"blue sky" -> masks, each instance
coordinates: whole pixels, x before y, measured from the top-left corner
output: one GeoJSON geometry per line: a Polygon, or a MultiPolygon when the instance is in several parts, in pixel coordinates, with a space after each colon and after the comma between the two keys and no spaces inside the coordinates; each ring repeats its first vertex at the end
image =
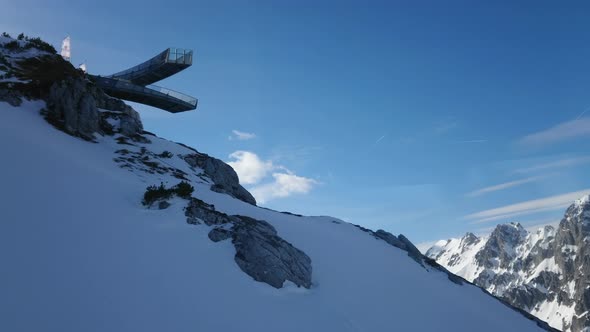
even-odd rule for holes
{"type": "Polygon", "coordinates": [[[183,142],[226,161],[232,161],[244,183],[267,207],[307,214],[336,216],[351,222],[406,235],[417,244],[473,231],[482,233],[500,222],[519,221],[528,226],[557,221],[572,198],[590,191],[589,171],[590,101],[590,5],[583,2],[528,1],[382,1],[295,2],[285,1],[181,1],[153,3],[145,1],[6,1],[1,5],[0,30],[39,36],[56,45],[67,35],[71,35],[73,63],[86,62],[91,73],[108,74],[139,63],[169,46],[195,49],[195,63],[191,68],[159,84],[199,97],[199,108],[194,112],[173,115],[141,105],[134,105],[142,115],[146,129],[173,140],[183,142]]]}

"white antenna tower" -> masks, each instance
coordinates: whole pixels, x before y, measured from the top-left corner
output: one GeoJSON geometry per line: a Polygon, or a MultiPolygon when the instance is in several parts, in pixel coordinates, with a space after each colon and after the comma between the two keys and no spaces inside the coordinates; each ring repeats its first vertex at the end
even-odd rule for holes
{"type": "Polygon", "coordinates": [[[67,36],[62,42],[61,55],[66,61],[70,61],[71,57],[70,42],[70,36],[67,36]]]}

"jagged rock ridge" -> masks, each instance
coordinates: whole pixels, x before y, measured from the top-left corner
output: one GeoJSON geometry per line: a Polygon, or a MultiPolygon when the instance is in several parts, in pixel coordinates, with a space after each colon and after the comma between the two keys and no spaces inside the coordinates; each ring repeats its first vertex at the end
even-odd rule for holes
{"type": "Polygon", "coordinates": [[[497,226],[489,236],[479,238],[470,233],[460,239],[441,241],[427,251],[426,255],[434,259],[454,273],[471,281],[512,304],[544,320],[549,321],[551,325],[565,331],[584,331],[590,329],[590,316],[588,312],[590,308],[590,247],[589,243],[590,229],[590,196],[585,196],[575,202],[567,209],[563,218],[557,228],[546,226],[534,232],[528,232],[519,223],[502,224],[497,226]]]}

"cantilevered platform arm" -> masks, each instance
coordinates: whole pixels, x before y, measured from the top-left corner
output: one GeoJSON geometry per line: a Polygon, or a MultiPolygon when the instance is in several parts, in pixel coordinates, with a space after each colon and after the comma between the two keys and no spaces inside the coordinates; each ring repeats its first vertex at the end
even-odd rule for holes
{"type": "Polygon", "coordinates": [[[196,109],[197,105],[197,99],[181,93],[171,90],[152,85],[154,83],[177,73],[192,65],[193,55],[192,50],[173,48],[169,48],[150,59],[140,64],[128,69],[106,77],[91,75],[88,76],[98,86],[111,96],[156,107],[174,113],[188,111],[196,109]]]}
{"type": "Polygon", "coordinates": [[[197,99],[176,91],[156,86],[142,86],[134,84],[130,82],[108,77],[90,76],[96,85],[102,89],[110,96],[144,104],[162,109],[174,113],[188,111],[196,109],[198,101],[197,99]]]}
{"type": "Polygon", "coordinates": [[[107,77],[129,81],[135,84],[145,86],[160,81],[181,71],[192,65],[193,55],[193,51],[179,48],[169,48],[145,62],[128,69],[109,76],[107,77]]]}

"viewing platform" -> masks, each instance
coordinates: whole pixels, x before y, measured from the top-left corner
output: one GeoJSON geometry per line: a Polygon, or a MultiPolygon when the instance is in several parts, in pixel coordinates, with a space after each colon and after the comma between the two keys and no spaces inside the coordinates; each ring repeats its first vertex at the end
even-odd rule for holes
{"type": "Polygon", "coordinates": [[[108,94],[114,97],[151,106],[173,113],[188,111],[196,109],[198,101],[196,98],[168,89],[153,85],[152,84],[171,76],[187,68],[192,65],[193,55],[193,51],[184,49],[173,48],[169,48],[152,58],[140,64],[123,71],[111,75],[105,76],[89,75],[92,80],[102,89],[108,94]]]}

